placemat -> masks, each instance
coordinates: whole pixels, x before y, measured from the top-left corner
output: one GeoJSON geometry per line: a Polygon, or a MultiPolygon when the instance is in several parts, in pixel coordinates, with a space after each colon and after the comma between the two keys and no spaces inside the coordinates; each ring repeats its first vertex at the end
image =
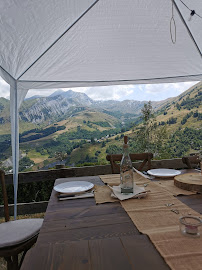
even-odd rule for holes
{"type": "MultiPolygon", "coordinates": [[[[187,237],[181,234],[179,226],[179,217],[183,215],[193,215],[201,218],[200,214],[190,208],[173,196],[174,194],[158,183],[153,182],[149,182],[147,188],[151,189],[147,197],[139,200],[137,199],[132,199],[120,202],[123,207],[128,214],[135,225],[141,233],[147,234],[170,268],[174,270],[201,270],[202,262],[202,237],[198,238],[193,238],[187,237]],[[174,213],[177,210],[179,214],[174,213]]],[[[101,178],[104,182],[116,184],[112,181],[117,181],[119,178],[118,174],[111,177],[109,175],[101,178]]],[[[103,186],[103,193],[108,192],[109,197],[112,191],[107,186],[103,186]]],[[[147,179],[142,180],[138,176],[138,181],[148,181],[147,179]]],[[[106,196],[104,201],[107,201],[106,196]]],[[[99,193],[98,189],[96,193],[99,193]]]]}
{"type": "Polygon", "coordinates": [[[96,204],[99,204],[111,202],[116,202],[120,200],[111,197],[111,192],[112,192],[110,188],[107,186],[101,186],[95,185],[94,188],[94,192],[96,204]]]}

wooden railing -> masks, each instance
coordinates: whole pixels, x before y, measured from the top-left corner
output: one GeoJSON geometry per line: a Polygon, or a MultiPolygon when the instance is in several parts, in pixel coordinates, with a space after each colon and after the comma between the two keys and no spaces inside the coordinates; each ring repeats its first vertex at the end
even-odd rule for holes
{"type": "MultiPolygon", "coordinates": [[[[26,183],[44,181],[54,181],[58,178],[76,177],[87,176],[93,176],[107,174],[111,174],[111,165],[96,165],[98,166],[74,167],[70,168],[54,169],[50,170],[42,171],[27,172],[19,173],[19,183],[26,183]]],[[[48,202],[44,201],[42,202],[38,202],[22,203],[18,204],[18,214],[29,214],[36,213],[45,212],[48,202]]],[[[167,160],[153,160],[151,163],[152,168],[163,168],[182,169],[187,167],[182,161],[182,159],[174,159],[170,160],[166,159],[167,160]]],[[[13,184],[13,174],[7,174],[5,177],[6,184],[13,184]]],[[[9,209],[11,216],[13,212],[13,205],[9,205],[9,209]]],[[[3,206],[0,206],[0,217],[4,216],[3,215],[3,206]]],[[[137,169],[141,162],[132,163],[137,169]]]]}

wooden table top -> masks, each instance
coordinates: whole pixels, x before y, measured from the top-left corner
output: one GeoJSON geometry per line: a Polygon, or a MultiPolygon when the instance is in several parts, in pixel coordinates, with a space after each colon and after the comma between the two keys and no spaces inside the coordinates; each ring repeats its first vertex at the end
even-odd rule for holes
{"type": "MultiPolygon", "coordinates": [[[[141,235],[119,202],[96,205],[94,198],[58,201],[55,191],[53,189],[40,233],[35,247],[28,251],[23,263],[21,270],[66,270],[85,270],[89,269],[94,270],[111,270],[115,269],[126,270],[165,270],[170,269],[165,262],[146,235],[141,235]]],[[[177,198],[198,212],[202,213],[202,194],[186,196],[178,196],[177,198]]],[[[104,185],[98,176],[87,177],[67,178],[66,181],[88,181],[95,184],[104,185]]]]}

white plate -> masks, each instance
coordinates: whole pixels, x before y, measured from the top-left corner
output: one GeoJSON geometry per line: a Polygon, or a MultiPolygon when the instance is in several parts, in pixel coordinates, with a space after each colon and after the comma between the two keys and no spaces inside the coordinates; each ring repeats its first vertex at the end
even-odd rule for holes
{"type": "Polygon", "coordinates": [[[153,176],[158,177],[173,177],[182,173],[178,170],[170,169],[151,169],[153,170],[148,170],[147,173],[153,176]]]}
{"type": "Polygon", "coordinates": [[[55,186],[54,185],[54,190],[57,192],[68,194],[77,194],[85,192],[93,188],[94,186],[95,185],[91,183],[86,181],[70,181],[72,182],[67,182],[59,184],[55,186]]]}

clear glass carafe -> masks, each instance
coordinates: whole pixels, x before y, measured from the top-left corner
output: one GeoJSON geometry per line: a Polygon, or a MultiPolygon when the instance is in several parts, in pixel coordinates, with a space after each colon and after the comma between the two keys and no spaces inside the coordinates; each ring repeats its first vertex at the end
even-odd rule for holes
{"type": "Polygon", "coordinates": [[[126,194],[134,193],[133,192],[133,168],[131,160],[129,154],[129,149],[127,141],[127,136],[124,136],[123,152],[123,156],[120,165],[120,173],[121,189],[121,193],[126,194]]]}

